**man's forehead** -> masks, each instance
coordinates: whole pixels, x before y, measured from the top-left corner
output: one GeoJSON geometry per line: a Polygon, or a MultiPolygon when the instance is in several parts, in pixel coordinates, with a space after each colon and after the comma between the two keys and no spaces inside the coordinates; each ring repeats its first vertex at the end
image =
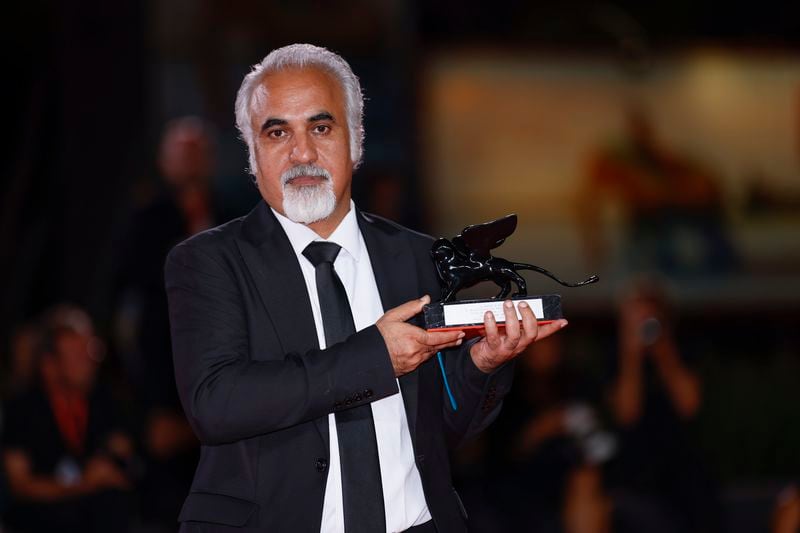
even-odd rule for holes
{"type": "Polygon", "coordinates": [[[319,109],[315,109],[311,114],[321,111],[334,112],[329,108],[331,103],[338,101],[344,103],[344,94],[341,85],[335,77],[324,69],[313,65],[304,67],[289,67],[265,74],[254,91],[251,102],[253,117],[260,121],[267,115],[277,111],[276,106],[281,104],[296,103],[300,101],[314,105],[318,102],[319,109]]]}

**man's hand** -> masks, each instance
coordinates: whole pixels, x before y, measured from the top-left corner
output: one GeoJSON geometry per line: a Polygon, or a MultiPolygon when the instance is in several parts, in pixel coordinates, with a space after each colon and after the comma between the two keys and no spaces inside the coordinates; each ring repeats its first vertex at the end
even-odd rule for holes
{"type": "Polygon", "coordinates": [[[197,441],[186,419],[180,413],[167,409],[156,409],[148,418],[145,433],[145,444],[148,451],[153,457],[162,460],[168,459],[196,445],[197,441]]]}
{"type": "Polygon", "coordinates": [[[505,331],[501,334],[494,316],[491,312],[487,311],[484,318],[485,337],[471,347],[470,354],[475,365],[482,371],[488,374],[515,357],[533,343],[549,336],[558,331],[568,324],[564,318],[540,327],[531,308],[523,301],[518,306],[522,324],[518,319],[512,300],[506,300],[503,307],[505,319],[505,331]]]}
{"type": "Polygon", "coordinates": [[[421,298],[407,302],[386,312],[375,324],[383,337],[390,355],[396,377],[399,377],[412,371],[438,351],[460,345],[464,336],[463,332],[459,331],[445,332],[429,332],[405,322],[421,312],[424,305],[430,302],[430,297],[426,295],[421,298]]]}
{"type": "Polygon", "coordinates": [[[82,486],[87,493],[109,488],[126,489],[130,489],[130,484],[123,472],[108,458],[100,456],[95,456],[88,461],[83,473],[82,486]]]}

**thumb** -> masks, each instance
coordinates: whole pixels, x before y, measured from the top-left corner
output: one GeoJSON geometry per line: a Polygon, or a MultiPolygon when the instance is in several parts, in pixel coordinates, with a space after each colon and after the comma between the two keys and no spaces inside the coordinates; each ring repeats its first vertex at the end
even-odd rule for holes
{"type": "Polygon", "coordinates": [[[409,301],[389,310],[384,314],[384,318],[394,321],[401,321],[403,322],[413,317],[422,311],[423,306],[430,302],[430,297],[426,295],[421,298],[409,301]]]}

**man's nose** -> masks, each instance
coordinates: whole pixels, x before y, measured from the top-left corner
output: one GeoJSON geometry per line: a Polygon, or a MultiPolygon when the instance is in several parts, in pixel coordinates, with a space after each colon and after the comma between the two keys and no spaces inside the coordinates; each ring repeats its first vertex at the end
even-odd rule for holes
{"type": "Polygon", "coordinates": [[[293,163],[306,164],[315,162],[317,158],[317,153],[315,144],[313,139],[307,132],[294,136],[293,141],[292,150],[290,156],[293,163]]]}

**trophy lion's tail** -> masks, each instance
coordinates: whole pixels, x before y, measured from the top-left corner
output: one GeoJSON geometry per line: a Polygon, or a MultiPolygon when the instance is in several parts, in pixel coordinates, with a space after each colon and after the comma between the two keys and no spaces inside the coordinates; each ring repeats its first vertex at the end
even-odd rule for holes
{"type": "Polygon", "coordinates": [[[600,278],[596,275],[592,275],[582,281],[575,283],[571,283],[563,281],[551,272],[541,267],[535,265],[524,263],[513,263],[515,270],[532,270],[544,275],[552,279],[563,286],[568,287],[578,287],[598,282],[600,278]]]}

